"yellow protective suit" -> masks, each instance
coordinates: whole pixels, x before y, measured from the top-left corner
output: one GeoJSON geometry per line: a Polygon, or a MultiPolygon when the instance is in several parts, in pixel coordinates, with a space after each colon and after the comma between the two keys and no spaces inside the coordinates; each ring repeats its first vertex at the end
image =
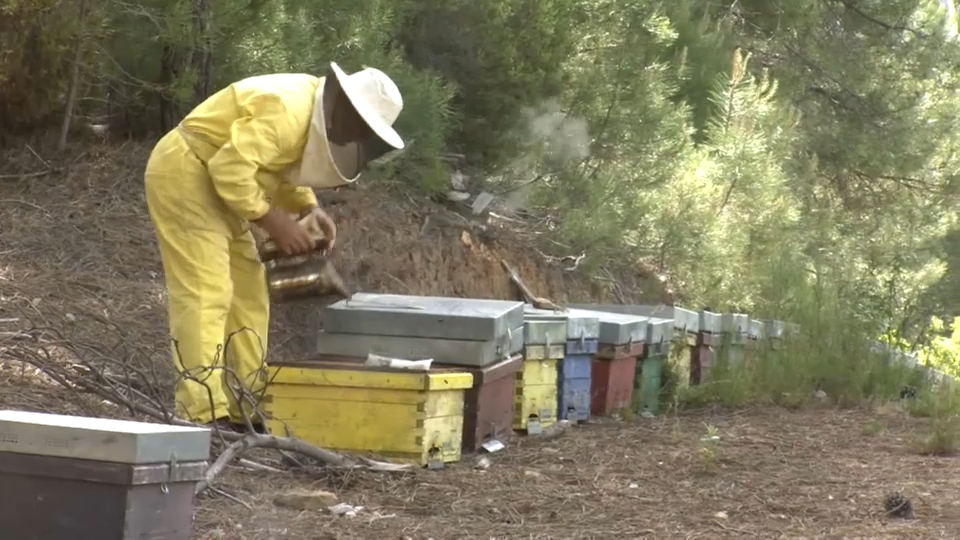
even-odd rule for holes
{"type": "Polygon", "coordinates": [[[312,189],[291,185],[282,173],[287,167],[301,160],[320,78],[298,74],[276,74],[240,80],[207,99],[159,141],[150,156],[145,173],[146,199],[159,244],[168,293],[170,330],[174,346],[174,363],[181,375],[175,390],[178,415],[202,424],[228,416],[237,423],[243,419],[239,407],[224,384],[225,371],[209,369],[220,360],[242,379],[249,392],[261,392],[266,381],[265,363],[269,317],[269,298],[265,278],[248,223],[263,216],[272,205],[294,213],[318,203],[312,189]]]}

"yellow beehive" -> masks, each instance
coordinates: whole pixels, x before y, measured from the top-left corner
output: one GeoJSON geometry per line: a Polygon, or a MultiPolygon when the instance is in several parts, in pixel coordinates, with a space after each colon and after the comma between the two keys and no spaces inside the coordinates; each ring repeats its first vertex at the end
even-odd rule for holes
{"type": "Polygon", "coordinates": [[[554,425],[557,421],[558,385],[558,360],[546,358],[531,358],[528,350],[528,356],[523,365],[523,369],[517,373],[516,378],[514,429],[521,430],[528,430],[528,426],[531,419],[539,422],[541,429],[554,425]]]}
{"type": "Polygon", "coordinates": [[[473,374],[453,370],[433,370],[425,372],[371,368],[358,363],[336,360],[312,360],[270,367],[271,382],[264,398],[264,410],[271,417],[266,424],[272,433],[283,435],[288,427],[297,438],[325,448],[359,453],[370,452],[398,461],[434,466],[461,460],[465,390],[473,386],[473,374]]]}
{"type": "Polygon", "coordinates": [[[689,385],[691,362],[693,355],[693,349],[696,345],[696,335],[694,334],[685,332],[681,333],[674,333],[674,339],[671,345],[670,360],[674,365],[678,378],[678,386],[684,387],[689,385]]]}

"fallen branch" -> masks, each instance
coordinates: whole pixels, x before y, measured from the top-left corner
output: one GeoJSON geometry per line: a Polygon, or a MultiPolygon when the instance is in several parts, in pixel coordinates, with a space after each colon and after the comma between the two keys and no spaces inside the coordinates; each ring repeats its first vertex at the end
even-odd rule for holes
{"type": "MultiPolygon", "coordinates": [[[[139,369],[129,361],[120,360],[124,355],[104,355],[95,348],[60,338],[54,329],[34,330],[17,332],[17,340],[8,339],[0,349],[0,360],[17,362],[34,367],[61,386],[77,395],[92,395],[125,409],[135,416],[146,417],[167,424],[189,427],[207,427],[178,418],[163,405],[169,398],[163,389],[172,386],[170,382],[159,379],[147,370],[139,369]]],[[[322,448],[293,437],[290,431],[284,436],[239,433],[214,427],[214,443],[221,442],[223,450],[207,470],[203,479],[196,487],[197,494],[206,490],[230,463],[237,461],[244,465],[272,472],[279,470],[242,459],[243,454],[254,448],[277,450],[288,462],[291,454],[297,454],[331,467],[392,472],[408,470],[412,465],[389,463],[362,457],[348,456],[322,448]]],[[[236,373],[215,361],[212,370],[222,371],[228,382],[225,386],[232,392],[237,403],[246,403],[251,411],[242,406],[243,422],[250,432],[254,432],[252,418],[266,418],[259,408],[259,398],[239,383],[236,373]]],[[[221,376],[207,373],[181,373],[181,377],[201,383],[207,376],[221,376]]]]}
{"type": "MultiPolygon", "coordinates": [[[[259,448],[293,452],[319,461],[329,465],[345,468],[362,468],[384,472],[395,472],[409,469],[410,465],[393,464],[362,458],[355,461],[337,453],[312,445],[301,440],[290,437],[282,437],[252,433],[244,435],[230,433],[240,438],[226,447],[206,472],[204,478],[196,487],[196,494],[200,493],[212,485],[217,476],[225,469],[227,465],[251,449],[259,448]]],[[[225,437],[229,434],[224,433],[225,437]]]]}
{"type": "Polygon", "coordinates": [[[565,267],[563,271],[571,272],[576,271],[581,263],[587,256],[585,251],[578,256],[566,255],[568,256],[557,257],[548,255],[537,249],[537,253],[543,257],[548,263],[555,264],[560,264],[569,261],[573,263],[572,266],[565,267]]]}
{"type": "Polygon", "coordinates": [[[19,180],[25,180],[31,178],[36,178],[48,175],[55,171],[52,170],[45,170],[41,171],[27,173],[5,174],[0,175],[0,180],[12,179],[19,180]]]}
{"type": "Polygon", "coordinates": [[[210,487],[210,491],[220,495],[226,498],[243,506],[249,510],[253,510],[253,507],[249,504],[232,494],[223,490],[210,487]]]}
{"type": "Polygon", "coordinates": [[[558,311],[566,311],[566,309],[545,298],[534,296],[532,292],[519,276],[515,269],[511,266],[505,260],[501,259],[501,266],[508,272],[510,280],[522,297],[523,301],[539,309],[558,311]]]}
{"type": "Polygon", "coordinates": [[[0,331],[0,340],[29,340],[33,337],[31,335],[21,332],[11,331],[0,331]]]}
{"type": "Polygon", "coordinates": [[[244,458],[237,458],[237,465],[243,468],[250,470],[260,471],[280,474],[284,472],[283,470],[263,464],[244,458]]]}
{"type": "Polygon", "coordinates": [[[333,463],[339,466],[353,465],[347,459],[342,456],[305,444],[293,439],[273,437],[268,435],[248,434],[226,447],[212,464],[208,468],[202,480],[196,486],[195,493],[199,494],[211,486],[217,476],[222,473],[226,466],[245,452],[254,448],[270,448],[278,450],[287,450],[313,457],[322,461],[333,463]]]}

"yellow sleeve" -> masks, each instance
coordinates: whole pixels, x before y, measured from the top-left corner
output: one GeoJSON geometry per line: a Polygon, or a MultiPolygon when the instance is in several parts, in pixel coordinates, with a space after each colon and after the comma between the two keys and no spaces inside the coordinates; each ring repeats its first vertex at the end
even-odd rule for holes
{"type": "Polygon", "coordinates": [[[288,212],[296,214],[309,207],[314,206],[319,206],[316,196],[313,190],[307,187],[297,187],[285,181],[280,183],[273,199],[275,206],[288,212]]]}
{"type": "Polygon", "coordinates": [[[208,162],[207,167],[217,193],[230,209],[242,218],[251,221],[258,219],[267,213],[270,207],[263,189],[256,180],[256,174],[261,167],[277,164],[294,130],[290,125],[290,118],[279,96],[265,94],[255,99],[249,106],[253,114],[235,120],[230,129],[230,138],[208,162]]]}

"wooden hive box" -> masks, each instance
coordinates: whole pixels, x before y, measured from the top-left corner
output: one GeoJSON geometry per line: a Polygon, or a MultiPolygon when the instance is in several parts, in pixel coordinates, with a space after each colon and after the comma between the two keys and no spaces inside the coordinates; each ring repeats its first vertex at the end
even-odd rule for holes
{"type": "Polygon", "coordinates": [[[764,328],[763,333],[767,347],[771,350],[779,350],[781,347],[781,343],[785,333],[785,323],[777,320],[765,320],[764,323],[764,328]]]}
{"type": "Polygon", "coordinates": [[[721,315],[721,326],[722,344],[719,350],[721,359],[727,362],[728,365],[733,366],[741,365],[745,359],[745,346],[747,339],[749,327],[749,316],[745,314],[733,313],[725,313],[721,315]]]}
{"type": "Polygon", "coordinates": [[[597,353],[599,345],[597,339],[577,339],[573,340],[568,340],[566,346],[565,353],[567,356],[574,355],[593,355],[597,353]]]}
{"type": "Polygon", "coordinates": [[[664,346],[653,350],[662,354],[650,354],[650,350],[645,351],[643,355],[639,357],[636,369],[634,385],[634,410],[639,414],[645,413],[655,415],[659,413],[659,403],[662,380],[663,365],[669,353],[669,342],[664,346]]]}
{"type": "Polygon", "coordinates": [[[746,342],[744,344],[744,359],[748,362],[755,361],[759,358],[761,350],[761,346],[764,342],[765,338],[764,329],[765,331],[765,325],[763,321],[751,319],[749,323],[746,342]]]}
{"type": "Polygon", "coordinates": [[[674,326],[674,331],[671,337],[671,344],[668,360],[674,367],[675,372],[678,378],[677,383],[678,387],[684,387],[689,386],[693,363],[693,359],[696,352],[697,335],[700,330],[700,317],[698,312],[672,305],[668,313],[673,316],[674,326]]]}
{"type": "Polygon", "coordinates": [[[516,389],[513,428],[537,435],[542,429],[554,425],[557,420],[556,415],[558,400],[558,359],[554,357],[546,357],[546,355],[562,357],[566,345],[525,347],[525,355],[522,368],[515,376],[516,389]]]}
{"type": "Polygon", "coordinates": [[[0,539],[72,540],[76,539],[121,540],[149,539],[190,540],[193,536],[194,490],[206,471],[210,445],[210,429],[16,411],[0,411],[0,539]]]}
{"type": "Polygon", "coordinates": [[[559,362],[558,391],[559,396],[558,417],[576,423],[587,421],[590,417],[591,401],[591,381],[593,354],[568,354],[559,362]]]}
{"type": "Polygon", "coordinates": [[[680,387],[688,386],[691,382],[694,361],[693,360],[694,356],[697,352],[697,333],[679,332],[674,334],[674,338],[670,350],[669,361],[675,366],[676,372],[679,378],[678,383],[680,387]]]}
{"type": "Polygon", "coordinates": [[[663,367],[670,353],[673,338],[675,334],[674,319],[649,317],[647,327],[647,333],[643,352],[638,358],[636,369],[634,385],[634,411],[641,415],[655,415],[659,413],[659,404],[661,388],[663,367]]]}
{"type": "Polygon", "coordinates": [[[722,327],[720,314],[702,310],[699,315],[699,325],[696,337],[695,349],[692,354],[690,369],[690,385],[699,385],[707,379],[710,370],[717,360],[717,350],[723,343],[721,332],[722,327]]]}
{"type": "Polygon", "coordinates": [[[691,360],[690,385],[698,385],[705,381],[709,375],[710,370],[717,361],[718,351],[722,344],[723,340],[723,336],[719,334],[715,334],[707,332],[699,332],[696,337],[696,345],[691,360]]]}
{"type": "Polygon", "coordinates": [[[473,387],[465,392],[462,452],[477,452],[486,442],[503,438],[509,436],[512,430],[514,415],[516,385],[515,380],[516,374],[520,372],[523,366],[523,357],[519,354],[500,362],[480,368],[457,368],[473,374],[473,387]]]}
{"type": "Polygon", "coordinates": [[[602,415],[630,407],[632,398],[637,358],[644,350],[644,343],[647,333],[648,317],[622,312],[617,306],[595,305],[582,305],[589,309],[567,308],[571,316],[596,318],[599,325],[597,337],[598,349],[591,363],[591,415],[602,415]]]}
{"type": "Polygon", "coordinates": [[[638,356],[643,353],[644,345],[641,341],[630,344],[622,345],[611,345],[601,344],[600,349],[592,362],[591,389],[591,415],[606,415],[616,411],[627,409],[631,407],[638,356]]]}
{"type": "Polygon", "coordinates": [[[473,386],[473,375],[461,369],[432,369],[427,372],[368,367],[360,359],[322,356],[314,359],[273,364],[269,369],[270,382],[263,400],[263,407],[268,416],[267,427],[273,433],[284,435],[288,426],[296,437],[328,449],[360,453],[370,452],[398,461],[434,467],[460,460],[464,421],[464,392],[473,386]]]}

